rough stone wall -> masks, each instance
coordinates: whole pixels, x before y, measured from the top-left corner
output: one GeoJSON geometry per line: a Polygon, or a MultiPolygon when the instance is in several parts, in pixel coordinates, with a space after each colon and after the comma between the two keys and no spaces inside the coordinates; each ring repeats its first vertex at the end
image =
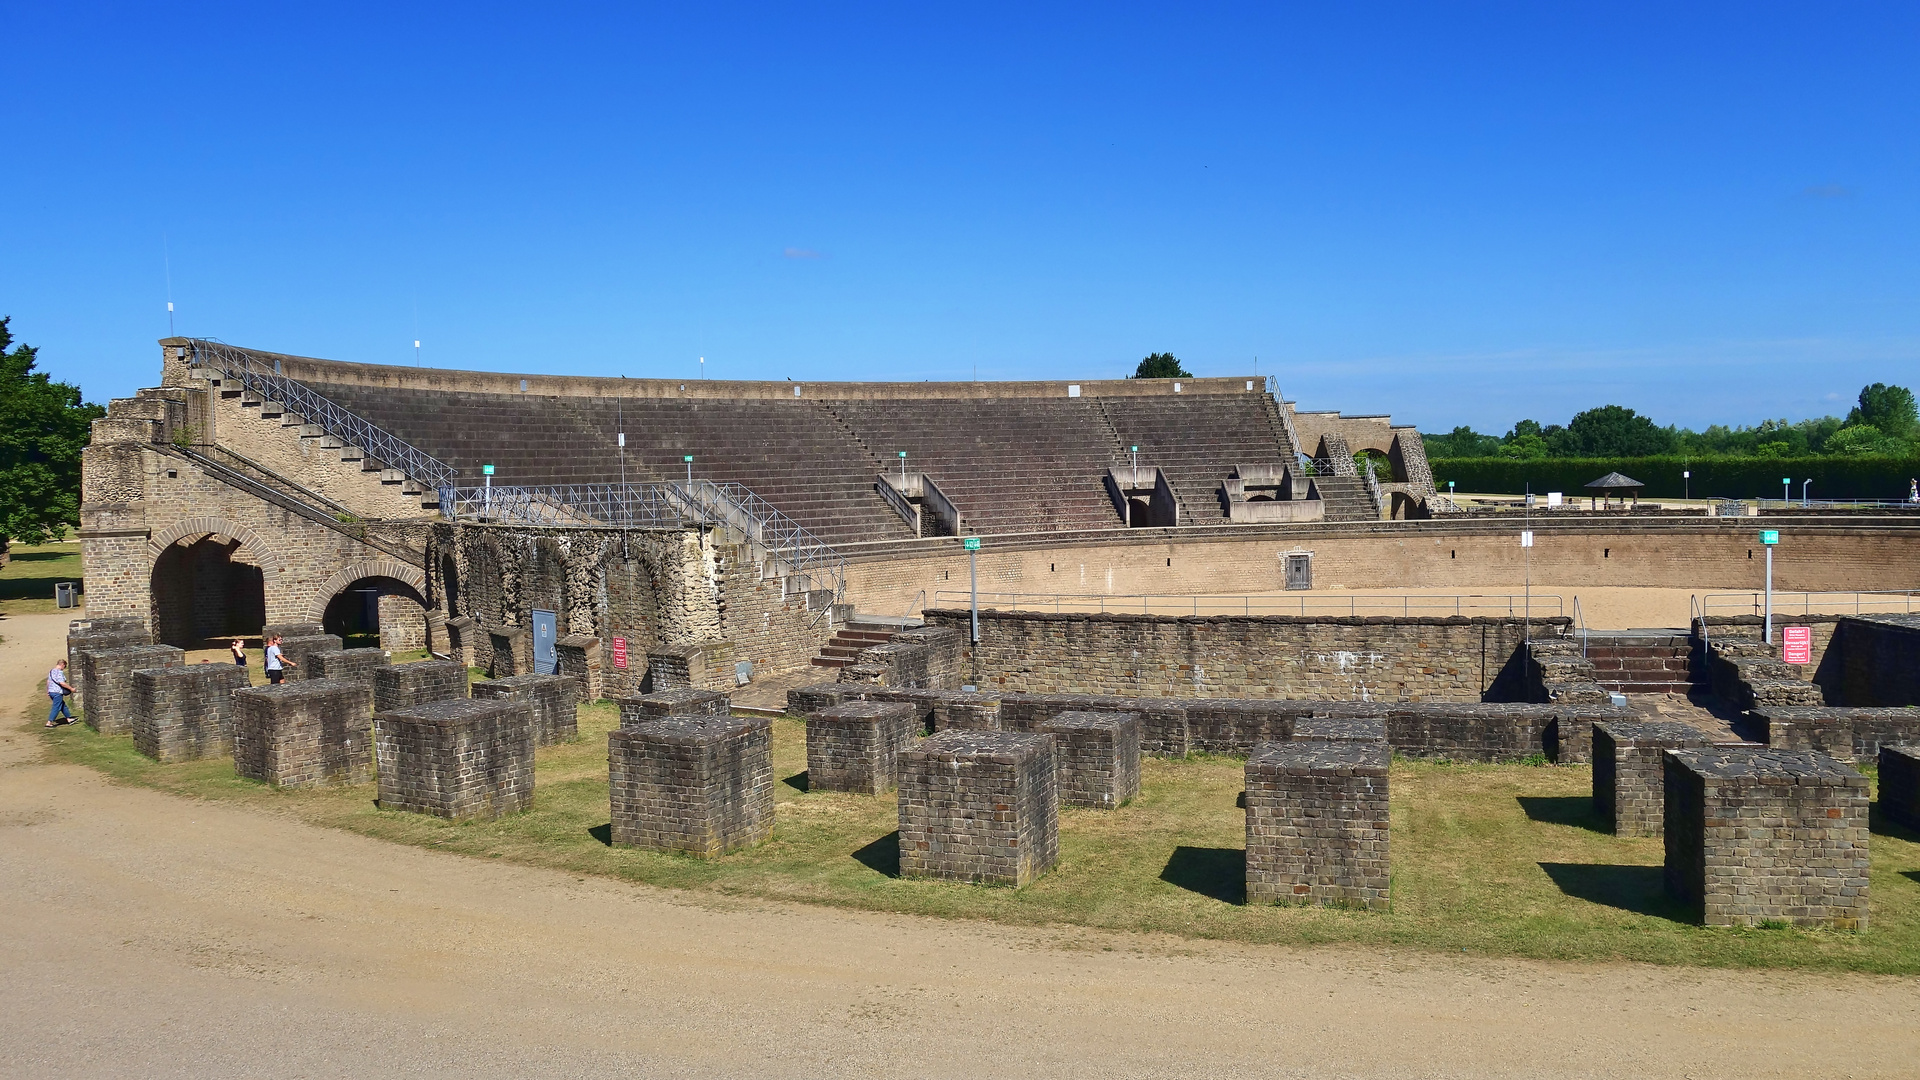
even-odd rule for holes
{"type": "Polygon", "coordinates": [[[809,715],[806,722],[807,790],[838,791],[878,794],[896,787],[899,755],[912,744],[921,731],[914,705],[902,702],[848,702],[809,715]]]}
{"type": "Polygon", "coordinates": [[[1779,706],[1820,706],[1825,699],[1819,685],[1802,680],[1797,665],[1787,665],[1778,658],[1778,648],[1755,640],[1714,637],[1706,647],[1708,676],[1716,696],[1740,709],[1747,710],[1779,706]]]}
{"type": "Polygon", "coordinates": [[[1140,719],[1135,713],[1063,712],[1039,724],[1038,732],[1053,736],[1058,787],[1062,804],[1100,809],[1117,809],[1140,793],[1140,719]]]}
{"type": "Polygon", "coordinates": [[[313,661],[317,654],[344,651],[342,638],[327,634],[315,634],[308,636],[284,636],[280,646],[283,658],[291,663],[283,667],[283,679],[288,682],[299,681],[314,677],[313,661]]]}
{"type": "Polygon", "coordinates": [[[667,716],[609,733],[611,840],[616,845],[713,857],[761,842],[770,835],[774,816],[770,721],[763,718],[667,716]]]}
{"type": "Polygon", "coordinates": [[[1386,909],[1390,895],[1388,779],[1389,752],[1383,744],[1355,742],[1291,742],[1261,744],[1249,758],[1245,769],[1246,840],[1245,896],[1248,903],[1287,903],[1386,909]]]}
{"type": "Polygon", "coordinates": [[[600,639],[585,635],[569,635],[556,640],[556,652],[559,674],[570,678],[578,701],[596,701],[604,698],[600,639]]]}
{"type": "Polygon", "coordinates": [[[1527,650],[1528,700],[1541,703],[1606,704],[1611,700],[1609,692],[1597,682],[1596,668],[1581,652],[1579,643],[1571,639],[1536,639],[1530,642],[1527,650]]]}
{"type": "Polygon", "coordinates": [[[1873,707],[1920,706],[1920,615],[1890,615],[1841,618],[1836,630],[1834,650],[1842,655],[1837,679],[1822,684],[1829,690],[1828,699],[1837,705],[1873,707]]]}
{"type": "Polygon", "coordinates": [[[1001,701],[998,695],[960,692],[942,692],[933,702],[932,729],[937,732],[952,730],[981,731],[1001,730],[1001,701]]]}
{"type": "Polygon", "coordinates": [[[377,712],[374,717],[380,807],[455,819],[493,818],[527,809],[534,789],[533,708],[525,701],[477,701],[460,698],[377,712]]]}
{"type": "Polygon", "coordinates": [[[1882,813],[1889,819],[1913,829],[1920,829],[1920,745],[1882,745],[1878,759],[1879,802],[1882,813]]]}
{"type": "Polygon", "coordinates": [[[1329,717],[1312,716],[1295,719],[1292,736],[1295,741],[1387,743],[1388,727],[1385,717],[1329,717]]]}
{"type": "Polygon", "coordinates": [[[384,648],[362,648],[346,650],[313,652],[305,662],[307,674],[310,679],[339,679],[365,684],[371,693],[375,671],[388,665],[389,659],[384,648]]]}
{"type": "Polygon", "coordinates": [[[241,689],[233,693],[235,769],[239,776],[285,787],[361,784],[372,779],[371,691],[366,684],[357,681],[318,679],[299,683],[241,689]]]}
{"type": "Polygon", "coordinates": [[[730,696],[723,692],[699,690],[688,687],[661,691],[650,694],[615,698],[623,728],[630,728],[649,721],[670,716],[696,716],[725,717],[730,715],[730,696]]]}
{"type": "Polygon", "coordinates": [[[434,661],[430,660],[376,668],[373,673],[373,705],[375,713],[385,713],[428,703],[469,698],[469,670],[457,661],[434,661]]]}
{"type": "Polygon", "coordinates": [[[927,626],[894,634],[886,643],[862,650],[851,664],[840,669],[838,681],[865,683],[908,689],[956,689],[963,683],[962,664],[963,633],[947,626],[927,626]]]}
{"type": "Polygon", "coordinates": [[[1865,776],[1825,755],[1768,749],[1702,748],[1665,751],[1664,763],[1665,883],[1673,896],[1698,908],[1707,926],[1752,926],[1771,920],[1800,926],[1860,930],[1868,928],[1868,785],[1865,776]]]}
{"type": "Polygon", "coordinates": [[[516,627],[503,627],[489,631],[487,637],[490,659],[488,666],[488,677],[498,679],[533,673],[531,654],[532,638],[529,630],[516,627]]]}
{"type": "Polygon", "coordinates": [[[1754,710],[1749,716],[1761,729],[1760,736],[1769,745],[1778,749],[1816,752],[1861,763],[1876,761],[1882,745],[1920,742],[1920,709],[1902,708],[1769,706],[1754,710]]]}
{"type": "Polygon", "coordinates": [[[103,649],[80,649],[77,675],[69,668],[69,682],[79,693],[82,720],[99,734],[125,734],[131,732],[136,703],[132,673],[136,670],[183,665],[185,652],[177,648],[163,645],[142,645],[103,649]]]}
{"type": "Polygon", "coordinates": [[[204,663],[136,670],[132,674],[133,702],[131,728],[135,749],[159,762],[178,762],[225,755],[232,750],[233,732],[231,694],[249,683],[246,669],[230,664],[204,663]]]}
{"type": "MultiPolygon", "coordinates": [[[[1516,653],[1524,633],[1522,620],[1501,618],[1408,618],[1186,617],[981,611],[979,644],[966,646],[965,661],[976,685],[1009,691],[1103,693],[1139,696],[1396,701],[1475,701],[1523,696],[1516,653]]],[[[927,611],[929,623],[959,628],[966,626],[967,611],[927,611]]],[[[1549,632],[1566,619],[1533,621],[1535,633],[1549,632]]]]}
{"type": "Polygon", "coordinates": [[[1051,869],[1058,860],[1058,789],[1051,736],[985,731],[950,731],[934,735],[906,751],[901,757],[898,798],[900,875],[904,878],[931,878],[1022,887],[1051,869]]]}
{"type": "Polygon", "coordinates": [[[1611,824],[1616,836],[1651,837],[1662,835],[1664,822],[1665,750],[1704,746],[1709,742],[1703,732],[1689,724],[1672,721],[1610,721],[1593,725],[1592,797],[1596,813],[1611,824]]]}
{"type": "Polygon", "coordinates": [[[546,746],[571,741],[578,736],[577,713],[579,694],[573,678],[556,675],[522,675],[504,679],[475,682],[469,687],[474,700],[507,700],[527,703],[532,708],[535,746],[546,746]]]}
{"type": "Polygon", "coordinates": [[[78,689],[78,652],[84,649],[107,649],[152,644],[151,637],[142,618],[76,620],[69,623],[69,631],[66,641],[70,683],[78,689]]]}

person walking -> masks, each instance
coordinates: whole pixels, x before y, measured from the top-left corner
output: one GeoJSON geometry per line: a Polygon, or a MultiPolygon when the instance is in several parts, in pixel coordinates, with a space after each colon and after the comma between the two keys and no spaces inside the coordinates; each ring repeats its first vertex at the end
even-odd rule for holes
{"type": "Polygon", "coordinates": [[[50,713],[45,725],[49,728],[61,726],[60,718],[64,717],[64,723],[73,723],[76,719],[68,708],[67,696],[76,693],[66,680],[67,661],[61,658],[48,673],[46,688],[51,701],[50,713]]]}
{"type": "Polygon", "coordinates": [[[269,683],[275,685],[281,684],[284,677],[284,669],[288,667],[296,668],[300,665],[284,656],[281,650],[281,636],[275,635],[268,643],[264,656],[265,669],[269,683]]]}
{"type": "Polygon", "coordinates": [[[244,640],[236,637],[232,642],[230,649],[235,664],[242,667],[247,666],[247,660],[244,640]]]}

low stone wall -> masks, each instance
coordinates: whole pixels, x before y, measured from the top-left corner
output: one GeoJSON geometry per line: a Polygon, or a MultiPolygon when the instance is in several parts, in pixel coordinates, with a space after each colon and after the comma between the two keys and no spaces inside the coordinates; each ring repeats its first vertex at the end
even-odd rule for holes
{"type": "Polygon", "coordinates": [[[284,787],[361,784],[372,778],[371,692],[367,685],[356,681],[328,679],[236,690],[233,695],[235,770],[240,776],[284,787]]]}
{"type": "Polygon", "coordinates": [[[470,671],[457,661],[439,661],[429,660],[377,668],[373,674],[373,704],[375,713],[385,713],[427,703],[469,698],[470,671]]]}
{"type": "MultiPolygon", "coordinates": [[[[1524,667],[1517,654],[1528,624],[1521,618],[1275,617],[1197,617],[996,611],[981,611],[979,645],[962,645],[963,667],[973,685],[1002,692],[1115,694],[1140,697],[1476,702],[1484,700],[1522,700],[1526,694],[1524,667]]],[[[927,623],[964,631],[970,617],[966,611],[928,610],[927,623]]],[[[1535,636],[1553,636],[1570,621],[1558,616],[1531,620],[1535,636]]]]}
{"type": "Polygon", "coordinates": [[[1879,615],[1841,618],[1831,649],[1839,654],[1838,672],[1830,679],[1829,696],[1836,703],[1857,707],[1891,707],[1920,706],[1920,615],[1879,615]]]}
{"type": "Polygon", "coordinates": [[[317,677],[314,673],[313,659],[318,653],[343,651],[343,640],[335,635],[316,634],[299,636],[284,635],[281,644],[281,653],[284,659],[291,662],[284,666],[283,680],[291,682],[317,677]]]}
{"type": "Polygon", "coordinates": [[[604,697],[600,639],[589,635],[569,635],[556,640],[555,651],[560,675],[568,677],[577,701],[597,701],[604,697]]]}
{"type": "Polygon", "coordinates": [[[459,699],[433,701],[374,714],[378,771],[378,799],[381,809],[410,811],[452,819],[493,818],[527,809],[534,790],[533,708],[524,701],[459,699]]]}
{"type": "Polygon", "coordinates": [[[1611,694],[1598,682],[1595,666],[1582,654],[1580,644],[1572,639],[1534,639],[1527,650],[1528,700],[1543,703],[1588,704],[1609,704],[1611,694]]]}
{"type": "Polygon", "coordinates": [[[1596,813],[1610,824],[1617,836],[1648,837],[1662,836],[1664,821],[1665,750],[1705,746],[1709,741],[1705,733],[1689,724],[1675,721],[1607,721],[1593,726],[1592,798],[1596,813]]]}
{"type": "Polygon", "coordinates": [[[770,835],[774,816],[770,721],[765,718],[679,715],[653,719],[609,734],[611,841],[617,845],[714,857],[761,842],[770,835]]]}
{"type": "Polygon", "coordinates": [[[835,705],[816,712],[806,719],[807,790],[836,791],[877,794],[896,787],[900,755],[919,736],[921,729],[915,706],[904,702],[859,701],[835,705]]]}
{"type": "Polygon", "coordinates": [[[487,632],[488,659],[487,672],[490,679],[501,679],[533,672],[532,655],[532,640],[530,632],[522,627],[499,627],[487,632]]]}
{"type": "Polygon", "coordinates": [[[363,683],[372,691],[374,671],[389,666],[388,652],[380,648],[358,648],[312,653],[308,663],[309,677],[315,679],[339,679],[363,683]]]}
{"type": "Polygon", "coordinates": [[[1384,717],[1326,717],[1314,716],[1295,720],[1293,727],[1293,740],[1299,741],[1387,743],[1388,739],[1387,723],[1384,717]]]}
{"type": "Polygon", "coordinates": [[[1140,786],[1140,719],[1135,713],[1064,712],[1039,723],[1037,731],[1054,738],[1057,779],[1062,805],[1115,810],[1138,795],[1140,786]]]}
{"type": "Polygon", "coordinates": [[[656,646],[647,653],[647,678],[653,692],[687,688],[715,691],[731,691],[737,682],[733,668],[734,644],[728,641],[700,641],[656,646]]]}
{"type": "Polygon", "coordinates": [[[1001,729],[1001,700],[998,695],[961,692],[944,692],[933,699],[932,727],[935,732],[950,730],[992,731],[1001,729]]]}
{"type": "Polygon", "coordinates": [[[1778,657],[1778,649],[1757,640],[1715,637],[1707,646],[1707,671],[1715,695],[1742,710],[1788,706],[1819,706],[1825,703],[1821,686],[1802,680],[1798,666],[1785,664],[1778,657]]]}
{"type": "Polygon", "coordinates": [[[931,878],[984,884],[1025,885],[1050,870],[1058,860],[1058,789],[1052,737],[1005,732],[956,730],[936,734],[902,753],[899,780],[899,867],[902,878],[931,878]]]}
{"type": "Polygon", "coordinates": [[[471,697],[476,700],[502,700],[526,702],[532,709],[535,746],[546,746],[571,741],[578,735],[577,709],[580,696],[575,679],[558,675],[523,675],[496,680],[485,680],[470,684],[471,697]]]}
{"type": "Polygon", "coordinates": [[[142,618],[106,618],[70,621],[66,641],[69,672],[78,672],[78,651],[89,648],[100,650],[152,644],[151,637],[142,618]]]}
{"type": "Polygon", "coordinates": [[[1383,744],[1356,742],[1292,742],[1262,744],[1249,758],[1245,769],[1246,855],[1245,883],[1247,903],[1289,903],[1386,909],[1390,896],[1388,768],[1391,754],[1383,744]]]}
{"type": "Polygon", "coordinates": [[[1884,745],[1880,748],[1878,760],[1879,802],[1882,813],[1889,819],[1913,829],[1920,829],[1920,745],[1884,745]]]}
{"type": "Polygon", "coordinates": [[[1819,752],[1838,758],[1863,763],[1876,760],[1881,746],[1890,743],[1920,743],[1920,708],[1784,707],[1761,707],[1750,714],[1760,731],[1759,737],[1775,749],[1819,752]]]}
{"type": "Polygon", "coordinates": [[[962,683],[962,655],[965,638],[960,631],[948,626],[925,626],[894,634],[886,643],[862,650],[850,665],[840,669],[840,681],[871,684],[903,689],[957,689],[962,683]]]}
{"type": "Polygon", "coordinates": [[[1865,776],[1823,754],[1770,749],[1704,748],[1665,751],[1664,763],[1665,883],[1675,897],[1696,907],[1708,926],[1751,926],[1772,920],[1800,926],[1863,930],[1868,926],[1868,785],[1865,776]]]}
{"type": "Polygon", "coordinates": [[[71,683],[80,693],[81,717],[89,727],[101,734],[113,735],[130,733],[136,704],[132,673],[137,670],[183,665],[184,651],[167,645],[138,645],[103,649],[84,648],[79,651],[77,680],[71,683]]]}
{"type": "Polygon", "coordinates": [[[730,696],[721,692],[682,688],[615,699],[620,715],[620,727],[629,729],[641,723],[669,716],[700,716],[725,717],[730,715],[730,696]]]}
{"type": "Polygon", "coordinates": [[[206,663],[135,670],[132,674],[133,702],[131,728],[135,748],[145,756],[163,762],[178,762],[225,755],[232,751],[233,731],[232,692],[249,684],[247,670],[234,664],[206,663]]]}

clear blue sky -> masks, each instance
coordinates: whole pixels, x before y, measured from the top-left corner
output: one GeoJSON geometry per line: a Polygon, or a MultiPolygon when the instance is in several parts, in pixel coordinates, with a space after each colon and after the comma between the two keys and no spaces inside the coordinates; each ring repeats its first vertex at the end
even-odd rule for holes
{"type": "Polygon", "coordinates": [[[410,364],[416,335],[428,365],[518,371],[687,376],[784,379],[1017,378],[1121,376],[1147,351],[1172,350],[1199,374],[1272,373],[1303,407],[1391,413],[1429,429],[1564,420],[1577,408],[1613,401],[1688,426],[1841,412],[1864,381],[1920,382],[1920,7],[1909,3],[1139,6],[1035,7],[670,9],[550,4],[395,11],[395,5],[95,5],[4,2],[0,185],[0,310],[54,371],[101,401],[155,381],[169,282],[180,332],[310,356],[410,364]]]}

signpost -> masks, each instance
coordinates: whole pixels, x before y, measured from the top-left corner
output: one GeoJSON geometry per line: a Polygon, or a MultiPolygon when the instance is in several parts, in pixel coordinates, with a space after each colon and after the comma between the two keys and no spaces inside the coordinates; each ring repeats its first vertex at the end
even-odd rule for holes
{"type": "Polygon", "coordinates": [[[491,478],[494,473],[494,467],[491,463],[483,465],[484,488],[483,497],[483,517],[490,517],[490,500],[491,478]]]}
{"type": "Polygon", "coordinates": [[[1534,532],[1528,528],[1520,533],[1521,546],[1525,549],[1525,573],[1524,584],[1525,594],[1523,610],[1523,646],[1530,650],[1530,559],[1531,549],[1534,545],[1534,532]]]}
{"type": "Polygon", "coordinates": [[[1811,663],[1811,628],[1807,626],[1787,626],[1783,628],[1783,659],[1785,663],[1793,665],[1803,665],[1811,663]]]}
{"type": "Polygon", "coordinates": [[[1772,621],[1773,615],[1772,581],[1773,557],[1773,548],[1779,541],[1779,531],[1769,529],[1759,531],[1759,541],[1765,547],[1766,555],[1765,582],[1765,611],[1763,627],[1763,639],[1768,645],[1773,643],[1772,621]]]}
{"type": "Polygon", "coordinates": [[[978,537],[965,537],[963,545],[969,556],[969,566],[971,601],[971,643],[978,645],[978,601],[977,578],[977,553],[982,543],[978,537]]]}
{"type": "Polygon", "coordinates": [[[692,455],[684,455],[683,460],[686,465],[687,477],[687,481],[690,492],[691,489],[691,468],[694,458],[692,455]]]}
{"type": "Polygon", "coordinates": [[[1690,470],[1683,470],[1683,499],[1690,501],[1690,470]]]}
{"type": "Polygon", "coordinates": [[[1783,477],[1782,481],[1783,485],[1783,504],[1790,502],[1790,487],[1792,482],[1790,477],[1783,477]]]}
{"type": "Polygon", "coordinates": [[[907,485],[907,477],[906,470],[908,451],[902,450],[897,452],[900,461],[901,473],[901,490],[904,495],[907,485]]]}

